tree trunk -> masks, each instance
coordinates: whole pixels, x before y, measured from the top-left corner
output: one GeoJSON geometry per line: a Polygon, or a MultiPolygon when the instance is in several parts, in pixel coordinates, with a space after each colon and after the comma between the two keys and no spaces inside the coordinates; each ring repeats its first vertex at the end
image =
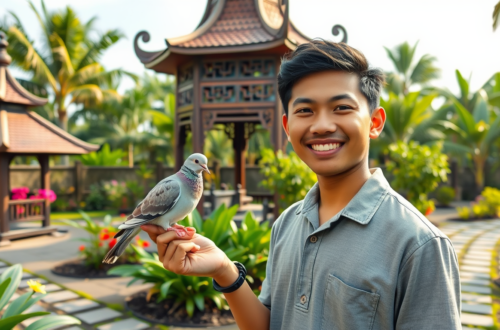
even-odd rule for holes
{"type": "MultiPolygon", "coordinates": [[[[67,128],[68,122],[68,121],[66,109],[62,108],[61,108],[57,110],[58,114],[58,117],[59,127],[66,131],[68,131],[68,126],[67,128]]],[[[62,155],[61,158],[61,164],[64,165],[69,165],[69,156],[67,155],[62,155]]]]}
{"type": "Polygon", "coordinates": [[[134,148],[132,143],[129,143],[128,150],[128,158],[129,168],[133,168],[134,164],[133,154],[134,148]]]}
{"type": "Polygon", "coordinates": [[[479,157],[474,159],[474,161],[476,169],[475,177],[476,189],[476,195],[480,195],[484,187],[484,174],[485,160],[479,157]]]}

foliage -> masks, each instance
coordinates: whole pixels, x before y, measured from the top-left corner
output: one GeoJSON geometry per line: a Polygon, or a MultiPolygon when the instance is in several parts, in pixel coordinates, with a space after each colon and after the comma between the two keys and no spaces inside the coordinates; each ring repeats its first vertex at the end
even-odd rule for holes
{"type": "Polygon", "coordinates": [[[494,31],[497,29],[500,19],[499,21],[500,15],[500,1],[495,5],[493,13],[493,29],[494,31]]]}
{"type": "Polygon", "coordinates": [[[172,312],[183,306],[187,312],[189,316],[192,316],[195,308],[201,311],[205,310],[205,301],[211,300],[216,304],[219,309],[227,308],[227,304],[220,293],[213,288],[210,278],[206,277],[188,276],[179,275],[165,269],[160,261],[156,253],[149,253],[138,247],[132,246],[139,257],[139,261],[142,265],[126,265],[116,266],[107,273],[113,275],[119,275],[125,277],[134,277],[128,284],[129,285],[141,279],[143,283],[150,283],[154,285],[150,290],[148,296],[148,301],[156,293],[157,302],[159,303],[168,298],[173,298],[175,302],[172,312]]]}
{"type": "Polygon", "coordinates": [[[46,86],[52,92],[54,109],[57,113],[59,122],[62,128],[67,129],[67,109],[70,104],[88,104],[99,103],[107,99],[115,99],[119,96],[113,86],[118,78],[125,74],[135,79],[135,76],[120,69],[106,71],[98,62],[103,53],[122,38],[123,34],[117,30],[110,30],[96,38],[92,38],[93,34],[95,18],[91,18],[88,22],[82,22],[74,10],[69,7],[57,12],[48,12],[45,3],[41,1],[42,12],[38,11],[30,0],[29,4],[37,18],[43,33],[43,40],[40,47],[36,47],[31,38],[27,35],[26,30],[16,15],[11,13],[14,23],[1,28],[7,31],[9,46],[8,50],[14,61],[20,68],[33,74],[33,82],[46,86]]]}
{"type": "Polygon", "coordinates": [[[471,208],[465,207],[457,208],[457,213],[458,211],[460,217],[464,219],[469,219],[472,215],[476,218],[483,218],[500,217],[500,190],[492,187],[485,187],[480,196],[477,197],[475,202],[471,203],[471,208]]]}
{"type": "Polygon", "coordinates": [[[144,187],[139,184],[135,181],[128,181],[126,182],[126,186],[128,193],[128,207],[134,207],[140,203],[144,197],[145,195],[144,191],[144,187]]]}
{"type": "Polygon", "coordinates": [[[455,196],[455,192],[453,188],[449,186],[442,186],[437,190],[436,194],[436,198],[440,205],[445,206],[449,206],[452,201],[454,200],[455,196]]]}
{"type": "Polygon", "coordinates": [[[428,54],[423,55],[415,64],[414,61],[415,53],[418,43],[418,42],[412,47],[407,42],[401,43],[403,44],[398,45],[392,50],[385,48],[388,56],[392,62],[396,70],[394,73],[387,73],[387,90],[395,94],[408,94],[412,85],[417,84],[424,86],[430,81],[439,77],[440,69],[435,66],[436,58],[428,54]]]}
{"type": "Polygon", "coordinates": [[[88,195],[86,196],[85,201],[83,204],[84,205],[86,210],[102,210],[106,208],[109,204],[109,203],[103,190],[100,184],[92,184],[90,187],[90,191],[88,195]]]}
{"type": "Polygon", "coordinates": [[[286,156],[281,150],[276,153],[271,149],[263,149],[261,154],[262,158],[259,164],[261,168],[261,172],[267,178],[260,183],[263,187],[279,195],[279,206],[280,212],[296,202],[302,200],[316,181],[316,176],[308,166],[302,162],[295,152],[291,152],[286,156]]]}
{"type": "Polygon", "coordinates": [[[50,312],[35,312],[24,314],[22,313],[46,296],[43,286],[38,283],[28,283],[32,290],[23,294],[9,303],[20,283],[22,278],[22,267],[19,263],[8,268],[0,277],[0,310],[5,309],[0,320],[0,329],[5,330],[10,330],[29,318],[42,316],[42,318],[29,325],[26,330],[39,330],[56,328],[67,325],[72,325],[82,323],[77,319],[70,316],[63,316],[59,315],[49,316],[50,312]],[[35,294],[35,292],[41,292],[42,294],[35,294]]]}
{"type": "Polygon", "coordinates": [[[215,125],[213,129],[207,132],[204,147],[204,153],[210,161],[216,160],[223,166],[229,166],[234,165],[234,151],[232,145],[232,140],[228,138],[227,134],[224,131],[224,125],[215,125]]]}
{"type": "MultiPolygon", "coordinates": [[[[71,220],[60,220],[64,223],[75,228],[84,230],[89,234],[89,238],[77,239],[87,244],[79,246],[80,254],[85,264],[99,270],[103,266],[102,261],[109,249],[113,247],[116,244],[117,240],[113,238],[117,231],[111,224],[112,218],[110,215],[106,215],[101,223],[93,220],[83,211],[79,211],[83,219],[83,223],[71,220]]],[[[126,250],[123,258],[131,262],[135,262],[137,258],[130,245],[126,250]]],[[[139,243],[144,244],[143,242],[138,240],[139,243]]]]}
{"type": "Polygon", "coordinates": [[[111,151],[109,144],[105,143],[99,151],[95,151],[90,153],[79,156],[79,158],[83,165],[90,166],[119,166],[124,165],[122,160],[126,154],[122,149],[118,149],[111,151]]]}
{"type": "Polygon", "coordinates": [[[390,171],[394,177],[391,183],[392,187],[400,192],[404,196],[421,212],[426,215],[434,210],[434,203],[427,198],[428,194],[433,191],[438,186],[439,182],[447,182],[447,173],[450,172],[447,160],[447,156],[441,153],[441,147],[438,145],[429,146],[420,144],[412,140],[408,144],[401,141],[389,146],[389,155],[391,160],[386,167],[390,171]]]}
{"type": "Polygon", "coordinates": [[[104,192],[108,201],[110,202],[112,207],[116,208],[120,208],[123,204],[123,200],[127,195],[127,187],[125,182],[119,182],[115,180],[108,181],[102,181],[101,185],[104,192]]]}

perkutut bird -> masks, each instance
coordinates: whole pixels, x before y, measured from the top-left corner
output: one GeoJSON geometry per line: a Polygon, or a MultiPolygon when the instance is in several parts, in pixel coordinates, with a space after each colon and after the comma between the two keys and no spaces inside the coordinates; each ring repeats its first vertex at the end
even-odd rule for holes
{"type": "Polygon", "coordinates": [[[128,216],[126,221],[117,228],[121,230],[115,236],[118,240],[114,247],[106,254],[103,263],[114,264],[120,255],[122,255],[126,248],[134,238],[141,230],[140,225],[153,224],[163,227],[166,231],[176,231],[180,236],[188,231],[182,226],[175,223],[183,219],[195,209],[203,193],[203,181],[202,172],[204,171],[210,174],[207,163],[208,161],[205,155],[199,153],[195,153],[188,157],[179,171],[159,182],[136,207],[132,214],[128,216]]]}

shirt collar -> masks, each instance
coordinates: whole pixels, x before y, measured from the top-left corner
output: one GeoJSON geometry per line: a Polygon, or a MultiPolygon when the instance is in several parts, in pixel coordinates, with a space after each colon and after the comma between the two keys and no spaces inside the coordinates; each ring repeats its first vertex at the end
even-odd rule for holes
{"type": "MultiPolygon", "coordinates": [[[[372,174],[362,187],[341,212],[340,215],[333,217],[337,219],[343,216],[364,225],[368,224],[379,207],[390,186],[380,168],[370,169],[372,174]]],[[[319,198],[319,187],[317,182],[308,192],[301,205],[296,212],[297,215],[301,213],[305,215],[311,211],[318,210],[317,206],[319,198]]]]}

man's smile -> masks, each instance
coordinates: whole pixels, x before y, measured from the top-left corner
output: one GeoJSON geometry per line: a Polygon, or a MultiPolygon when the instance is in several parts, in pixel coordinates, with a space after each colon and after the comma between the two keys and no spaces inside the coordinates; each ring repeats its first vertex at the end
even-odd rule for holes
{"type": "Polygon", "coordinates": [[[316,154],[319,155],[330,155],[335,153],[339,151],[346,142],[336,139],[313,139],[306,142],[306,146],[316,154]]]}

